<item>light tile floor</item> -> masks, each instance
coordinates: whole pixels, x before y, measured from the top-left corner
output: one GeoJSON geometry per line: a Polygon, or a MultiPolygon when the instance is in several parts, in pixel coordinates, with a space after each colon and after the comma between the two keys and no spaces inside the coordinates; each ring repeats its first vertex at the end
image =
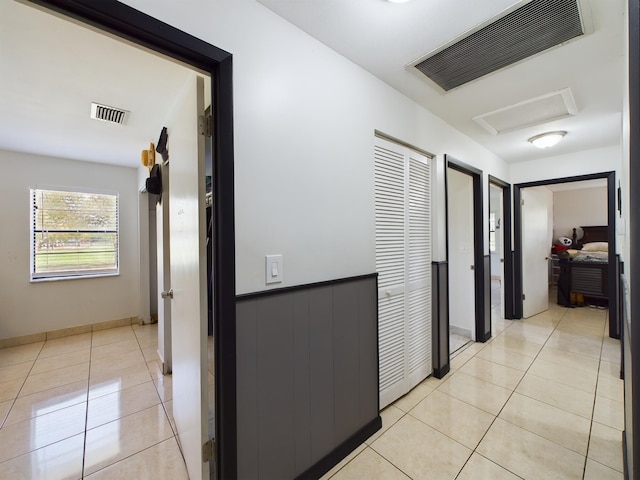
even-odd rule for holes
{"type": "Polygon", "coordinates": [[[331,480],[418,479],[466,480],[561,479],[607,480],[623,478],[621,431],[623,427],[623,382],[619,379],[620,363],[620,342],[608,337],[607,311],[593,308],[566,309],[552,304],[549,311],[526,320],[514,321],[494,319],[494,338],[485,344],[470,344],[452,359],[450,373],[441,380],[430,377],[382,412],[383,428],[322,478],[331,480]]]}
{"type": "MultiPolygon", "coordinates": [[[[383,428],[324,477],[334,479],[518,479],[622,479],[621,433],[623,420],[622,385],[619,375],[619,342],[607,337],[606,310],[569,309],[553,306],[548,312],[523,321],[494,320],[494,339],[486,344],[471,343],[451,360],[452,371],[441,381],[430,377],[382,412],[383,428]]],[[[156,360],[157,327],[134,325],[0,350],[0,479],[122,479],[186,479],[187,474],[176,439],[172,415],[171,376],[163,376],[156,360]]]]}
{"type": "Polygon", "coordinates": [[[157,327],[132,325],[9,348],[0,349],[0,479],[188,479],[185,464],[178,446],[172,415],[172,397],[171,376],[163,376],[157,360],[157,327]]]}

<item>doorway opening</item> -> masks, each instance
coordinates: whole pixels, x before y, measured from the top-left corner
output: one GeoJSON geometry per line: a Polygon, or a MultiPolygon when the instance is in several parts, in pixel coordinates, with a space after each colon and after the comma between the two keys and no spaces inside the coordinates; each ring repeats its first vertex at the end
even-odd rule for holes
{"type": "Polygon", "coordinates": [[[504,253],[505,247],[502,233],[503,229],[504,213],[502,198],[502,188],[490,183],[489,196],[489,244],[491,279],[491,316],[500,319],[504,318],[504,253]]]}
{"type": "MultiPolygon", "coordinates": [[[[215,443],[209,442],[207,407],[204,414],[191,414],[199,424],[196,437],[189,428],[181,428],[177,405],[174,398],[174,414],[185,459],[191,476],[198,479],[201,475],[219,478],[234,478],[237,472],[236,449],[235,308],[234,190],[233,169],[232,67],[230,54],[184,32],[114,0],[98,2],[79,0],[72,2],[61,0],[33,0],[32,2],[127,41],[143,49],[149,49],[200,72],[204,72],[211,90],[211,102],[214,106],[212,128],[215,141],[212,151],[212,239],[213,278],[211,284],[212,294],[215,359],[213,367],[215,371],[215,443]]],[[[191,327],[181,326],[181,334],[187,348],[190,341],[192,349],[200,357],[193,400],[206,403],[208,387],[207,360],[207,322],[205,268],[197,267],[205,275],[190,276],[190,285],[200,285],[194,293],[202,299],[204,291],[205,305],[197,315],[188,317],[194,320],[191,327]]],[[[204,160],[198,160],[196,184],[176,182],[176,186],[197,200],[197,208],[187,205],[175,212],[195,220],[197,226],[184,224],[190,232],[205,232],[204,206],[205,198],[204,160]]],[[[178,379],[180,358],[174,349],[173,354],[174,380],[178,379]]],[[[175,304],[179,304],[182,293],[176,288],[175,304]]],[[[198,123],[193,110],[193,122],[189,121],[190,126],[198,123]]],[[[176,149],[175,141],[169,148],[176,149]]]]}
{"type": "Polygon", "coordinates": [[[490,303],[489,299],[490,289],[485,275],[489,275],[489,257],[484,255],[482,172],[447,155],[445,159],[447,165],[445,182],[446,192],[447,250],[449,293],[449,332],[450,356],[471,341],[485,342],[491,335],[490,303]]]}
{"type": "MultiPolygon", "coordinates": [[[[541,308],[546,309],[551,302],[555,303],[568,280],[568,291],[582,292],[584,287],[579,284],[585,277],[574,267],[579,266],[571,256],[582,249],[583,243],[599,242],[605,244],[606,253],[601,253],[600,266],[594,267],[586,274],[595,279],[596,290],[586,290],[585,294],[606,299],[609,310],[609,335],[613,338],[619,338],[620,334],[617,272],[619,267],[615,244],[615,172],[602,173],[519,184],[514,187],[514,228],[515,250],[515,319],[531,315],[534,310],[528,309],[525,302],[540,303],[541,296],[547,296],[551,285],[551,297],[546,301],[542,298],[541,308]],[[549,241],[538,254],[530,253],[534,247],[525,231],[529,215],[527,201],[528,192],[535,192],[538,187],[544,188],[555,212],[546,213],[549,219],[549,241]],[[587,200],[580,202],[572,192],[595,186],[603,191],[597,198],[597,203],[588,208],[587,200]],[[525,265],[534,261],[542,264],[541,278],[534,282],[525,265]],[[562,192],[562,199],[555,202],[553,190],[561,190],[555,196],[562,192]],[[593,237],[593,229],[588,227],[600,227],[595,230],[597,237],[593,237]],[[578,238],[585,232],[592,237],[578,238]],[[572,212],[567,218],[566,211],[572,212]]],[[[593,199],[594,195],[590,194],[588,198],[593,199]]]]}
{"type": "Polygon", "coordinates": [[[511,225],[511,185],[489,174],[489,233],[490,275],[491,289],[490,298],[492,325],[495,321],[513,318],[513,271],[511,225]]]}

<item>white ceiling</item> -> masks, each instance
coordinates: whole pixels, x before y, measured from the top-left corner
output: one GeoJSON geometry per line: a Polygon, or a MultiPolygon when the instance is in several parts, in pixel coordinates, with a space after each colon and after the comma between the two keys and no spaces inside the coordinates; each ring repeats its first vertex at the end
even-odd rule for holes
{"type": "Polygon", "coordinates": [[[533,160],[548,156],[619,144],[621,134],[624,0],[581,0],[581,8],[590,20],[593,32],[446,93],[426,78],[414,73],[407,65],[500,14],[528,2],[509,0],[413,0],[407,3],[396,4],[381,0],[256,0],[262,4],[431,111],[508,162],[533,160]],[[476,116],[569,87],[579,110],[576,116],[493,136],[471,119],[476,116]],[[560,144],[552,149],[539,150],[526,141],[532,136],[549,130],[565,130],[569,133],[560,144]]]}
{"type": "MultiPolygon", "coordinates": [[[[417,0],[395,5],[384,0],[257,0],[400,91],[509,162],[525,161],[620,143],[622,97],[624,0],[585,0],[583,4],[592,19],[594,32],[446,93],[422,76],[412,73],[405,65],[522,2],[511,0],[417,0]],[[473,117],[568,87],[572,90],[578,111],[576,116],[495,136],[473,121],[473,117]],[[526,139],[545,130],[568,130],[566,138],[552,150],[537,150],[526,139]]],[[[0,121],[0,149],[5,149],[136,167],[140,162],[140,151],[157,140],[164,117],[171,105],[171,93],[180,89],[190,74],[187,68],[71,22],[14,1],[2,0],[0,4],[0,121]],[[132,111],[126,127],[89,119],[90,103],[94,101],[132,111]]]]}
{"type": "Polygon", "coordinates": [[[140,165],[141,150],[158,141],[163,121],[173,102],[173,93],[180,90],[193,73],[179,64],[35,8],[12,1],[0,0],[0,92],[0,149],[134,167],[140,165]],[[127,125],[118,125],[90,119],[91,101],[131,111],[127,125]]]}

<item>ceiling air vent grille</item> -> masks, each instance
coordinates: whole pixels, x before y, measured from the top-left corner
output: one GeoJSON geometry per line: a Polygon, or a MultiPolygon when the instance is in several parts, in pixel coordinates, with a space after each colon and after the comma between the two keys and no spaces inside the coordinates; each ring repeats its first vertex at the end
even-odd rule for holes
{"type": "Polygon", "coordinates": [[[434,54],[429,54],[426,59],[419,61],[415,67],[446,91],[452,89],[583,34],[584,32],[577,0],[533,0],[434,54]]]}
{"type": "Polygon", "coordinates": [[[126,124],[128,117],[130,112],[125,110],[113,107],[95,103],[91,103],[91,118],[111,123],[114,123],[122,125],[126,124]]]}

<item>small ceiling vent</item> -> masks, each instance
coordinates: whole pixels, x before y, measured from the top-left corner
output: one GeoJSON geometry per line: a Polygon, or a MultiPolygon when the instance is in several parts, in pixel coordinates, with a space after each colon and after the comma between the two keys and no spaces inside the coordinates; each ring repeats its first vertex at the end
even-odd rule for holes
{"type": "Polygon", "coordinates": [[[415,68],[425,75],[446,91],[457,87],[567,41],[585,33],[577,0],[533,0],[471,34],[467,34],[444,48],[431,53],[414,64],[415,68]]]}
{"type": "Polygon", "coordinates": [[[95,103],[91,103],[91,118],[111,123],[115,123],[121,125],[125,125],[128,119],[130,112],[125,110],[113,107],[95,103]]]}

